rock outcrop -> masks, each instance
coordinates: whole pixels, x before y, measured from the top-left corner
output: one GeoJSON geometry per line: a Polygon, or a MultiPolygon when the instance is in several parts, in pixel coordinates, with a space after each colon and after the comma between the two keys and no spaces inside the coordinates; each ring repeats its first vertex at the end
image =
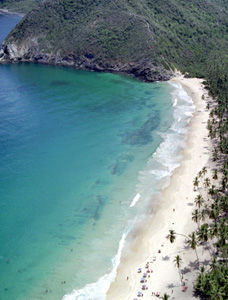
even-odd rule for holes
{"type": "Polygon", "coordinates": [[[0,63],[7,63],[30,62],[53,65],[58,65],[72,67],[77,69],[94,71],[103,72],[107,72],[126,73],[145,81],[162,81],[169,80],[172,76],[174,72],[167,70],[162,66],[156,66],[151,62],[149,60],[143,59],[141,61],[133,63],[123,63],[119,62],[115,63],[111,63],[105,62],[106,63],[99,62],[101,63],[96,62],[96,58],[92,56],[86,55],[79,57],[77,57],[71,54],[67,56],[62,57],[59,53],[55,54],[49,53],[43,53],[38,50],[36,43],[29,44],[24,44],[18,45],[14,43],[2,43],[0,50],[0,63]]]}
{"type": "Polygon", "coordinates": [[[208,0],[200,1],[196,0],[184,1],[176,0],[170,1],[156,0],[49,0],[42,0],[37,7],[27,14],[8,36],[0,47],[0,63],[32,62],[45,64],[69,66],[79,69],[98,71],[121,72],[131,74],[146,81],[168,80],[172,75],[172,69],[179,68],[182,72],[196,70],[195,75],[200,76],[202,68],[215,48],[219,46],[211,33],[211,27],[216,28],[216,36],[220,35],[221,47],[225,49],[227,43],[226,38],[226,26],[227,22],[226,11],[220,7],[220,0],[212,1],[208,0]],[[210,20],[209,24],[204,20],[210,20]]]}

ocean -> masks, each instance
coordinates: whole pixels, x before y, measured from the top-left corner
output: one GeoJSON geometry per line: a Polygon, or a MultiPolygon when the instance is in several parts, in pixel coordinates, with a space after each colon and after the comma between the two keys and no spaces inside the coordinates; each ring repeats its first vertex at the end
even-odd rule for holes
{"type": "MultiPolygon", "coordinates": [[[[188,123],[194,110],[193,102],[181,85],[168,82],[145,83],[127,76],[116,74],[80,71],[68,68],[23,63],[8,65],[0,65],[0,254],[0,299],[34,300],[38,299],[55,300],[104,300],[106,292],[115,275],[128,234],[146,210],[149,203],[153,203],[163,188],[168,185],[170,177],[179,164],[186,137],[188,123]]],[[[4,38],[20,19],[18,15],[0,14],[0,42],[4,38]]]]}

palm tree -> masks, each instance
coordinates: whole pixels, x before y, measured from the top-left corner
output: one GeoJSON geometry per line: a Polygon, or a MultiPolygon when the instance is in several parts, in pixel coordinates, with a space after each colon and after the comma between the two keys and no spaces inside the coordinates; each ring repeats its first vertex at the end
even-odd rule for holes
{"type": "Polygon", "coordinates": [[[211,134],[212,129],[212,125],[209,119],[207,123],[207,128],[209,132],[209,135],[208,136],[212,135],[211,134]]]}
{"type": "Polygon", "coordinates": [[[216,136],[216,129],[212,127],[211,128],[209,132],[209,135],[211,139],[214,139],[216,136]]]}
{"type": "Polygon", "coordinates": [[[167,237],[170,241],[172,244],[174,242],[176,238],[176,234],[174,230],[169,230],[169,235],[167,237]]]}
{"type": "Polygon", "coordinates": [[[207,177],[204,182],[205,187],[209,187],[210,185],[210,179],[207,177]]]}
{"type": "Polygon", "coordinates": [[[210,188],[208,193],[212,196],[214,196],[216,193],[215,185],[212,185],[211,188],[210,188]]]}
{"type": "Polygon", "coordinates": [[[227,242],[226,242],[228,239],[228,227],[226,222],[225,219],[222,219],[220,222],[219,230],[219,234],[218,235],[219,239],[217,243],[218,246],[221,247],[225,246],[227,242]]]}
{"type": "Polygon", "coordinates": [[[214,171],[213,179],[216,180],[218,179],[218,175],[217,170],[216,168],[214,171]]]}
{"type": "Polygon", "coordinates": [[[216,220],[218,218],[219,214],[219,209],[216,207],[215,207],[211,209],[209,213],[209,218],[214,219],[212,220],[216,220]]]}
{"type": "Polygon", "coordinates": [[[223,177],[222,182],[222,186],[223,192],[226,188],[227,184],[227,177],[223,177]]]}
{"type": "Polygon", "coordinates": [[[187,241],[190,247],[194,250],[195,250],[196,257],[198,262],[198,266],[199,264],[199,259],[198,254],[196,249],[197,243],[197,241],[196,236],[194,231],[193,233],[189,235],[189,240],[187,241]]]}
{"type": "Polygon", "coordinates": [[[210,234],[211,238],[212,238],[218,235],[219,231],[218,223],[216,222],[215,221],[212,225],[212,227],[210,229],[210,234]]]}
{"type": "Polygon", "coordinates": [[[203,197],[201,195],[197,195],[195,199],[195,203],[198,208],[200,208],[204,202],[203,197]]]}
{"type": "MultiPolygon", "coordinates": [[[[207,202],[205,205],[204,203],[204,208],[202,208],[206,211],[207,215],[209,212],[209,208],[207,202]]],[[[206,199],[209,201],[211,199],[206,199]]]]}
{"type": "Polygon", "coordinates": [[[193,182],[194,188],[194,192],[196,189],[199,185],[199,181],[197,176],[196,176],[193,182]]]}
{"type": "Polygon", "coordinates": [[[215,269],[217,265],[217,258],[215,257],[213,257],[210,265],[211,270],[215,269]]]}
{"type": "Polygon", "coordinates": [[[206,243],[207,242],[209,238],[209,225],[206,223],[201,226],[201,227],[203,239],[206,243]]]}
{"type": "Polygon", "coordinates": [[[218,160],[218,150],[216,149],[215,148],[212,154],[213,160],[214,161],[218,160]]]}
{"type": "Polygon", "coordinates": [[[206,223],[202,225],[201,226],[197,232],[198,239],[202,242],[204,242],[208,243],[208,250],[211,256],[210,246],[208,242],[208,240],[211,236],[210,233],[211,233],[209,229],[209,225],[206,223]]]}
{"type": "Polygon", "coordinates": [[[211,125],[211,129],[210,127],[208,138],[209,136],[212,140],[213,138],[213,127],[211,125]]]}
{"type": "Polygon", "coordinates": [[[170,241],[172,243],[175,241],[176,237],[176,235],[178,235],[182,236],[186,238],[188,238],[187,235],[179,233],[177,233],[173,230],[169,230],[169,235],[168,233],[167,237],[170,241]]]}
{"type": "Polygon", "coordinates": [[[178,255],[177,255],[174,260],[174,262],[176,266],[178,269],[179,274],[181,282],[182,284],[182,279],[180,269],[181,264],[182,260],[180,256],[178,255]]]}
{"type": "Polygon", "coordinates": [[[199,219],[200,217],[198,209],[195,209],[193,213],[192,214],[192,220],[197,223],[199,229],[199,219]]]}
{"type": "Polygon", "coordinates": [[[205,209],[202,209],[200,216],[200,218],[203,222],[204,221],[208,213],[209,212],[205,209]]]}
{"type": "Polygon", "coordinates": [[[201,178],[203,173],[201,172],[203,171],[199,171],[198,176],[200,178],[201,178]]]}
{"type": "Polygon", "coordinates": [[[203,176],[204,175],[208,172],[207,171],[206,167],[203,167],[202,172],[203,176]]]}
{"type": "Polygon", "coordinates": [[[161,298],[163,300],[167,300],[171,297],[169,295],[165,293],[161,298]]]}

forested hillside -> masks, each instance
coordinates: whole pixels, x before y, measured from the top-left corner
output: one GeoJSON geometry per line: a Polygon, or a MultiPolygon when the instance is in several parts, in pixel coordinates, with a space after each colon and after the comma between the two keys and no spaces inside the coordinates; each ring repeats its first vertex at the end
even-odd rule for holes
{"type": "Polygon", "coordinates": [[[184,72],[189,72],[194,75],[204,76],[215,57],[223,61],[228,46],[227,35],[227,16],[228,6],[226,0],[193,0],[189,1],[181,0],[164,1],[160,0],[110,0],[48,0],[43,1],[22,20],[5,41],[3,49],[4,55],[4,60],[16,60],[35,61],[45,63],[69,65],[84,69],[123,71],[134,74],[147,80],[168,79],[170,74],[164,70],[176,67],[184,72]]]}
{"type": "Polygon", "coordinates": [[[35,7],[40,0],[0,0],[0,9],[7,9],[14,12],[25,13],[29,12],[29,11],[35,7]]]}

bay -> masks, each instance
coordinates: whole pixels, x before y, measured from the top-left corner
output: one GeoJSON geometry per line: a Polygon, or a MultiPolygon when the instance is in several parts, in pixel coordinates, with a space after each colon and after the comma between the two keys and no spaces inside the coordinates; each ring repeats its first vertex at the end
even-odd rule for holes
{"type": "MultiPolygon", "coordinates": [[[[74,289],[81,289],[111,271],[113,267],[112,258],[117,254],[120,239],[145,209],[154,192],[159,189],[159,177],[142,180],[142,172],[148,169],[148,163],[164,140],[174,121],[173,93],[176,88],[166,83],[144,83],[129,77],[115,74],[79,71],[66,68],[23,63],[25,64],[0,65],[0,212],[0,299],[60,299],[74,289]],[[132,201],[138,193],[138,202],[132,205],[132,201]]],[[[13,15],[0,15],[0,39],[4,38],[20,18],[13,15]]],[[[87,294],[83,299],[89,299],[87,294]]]]}

